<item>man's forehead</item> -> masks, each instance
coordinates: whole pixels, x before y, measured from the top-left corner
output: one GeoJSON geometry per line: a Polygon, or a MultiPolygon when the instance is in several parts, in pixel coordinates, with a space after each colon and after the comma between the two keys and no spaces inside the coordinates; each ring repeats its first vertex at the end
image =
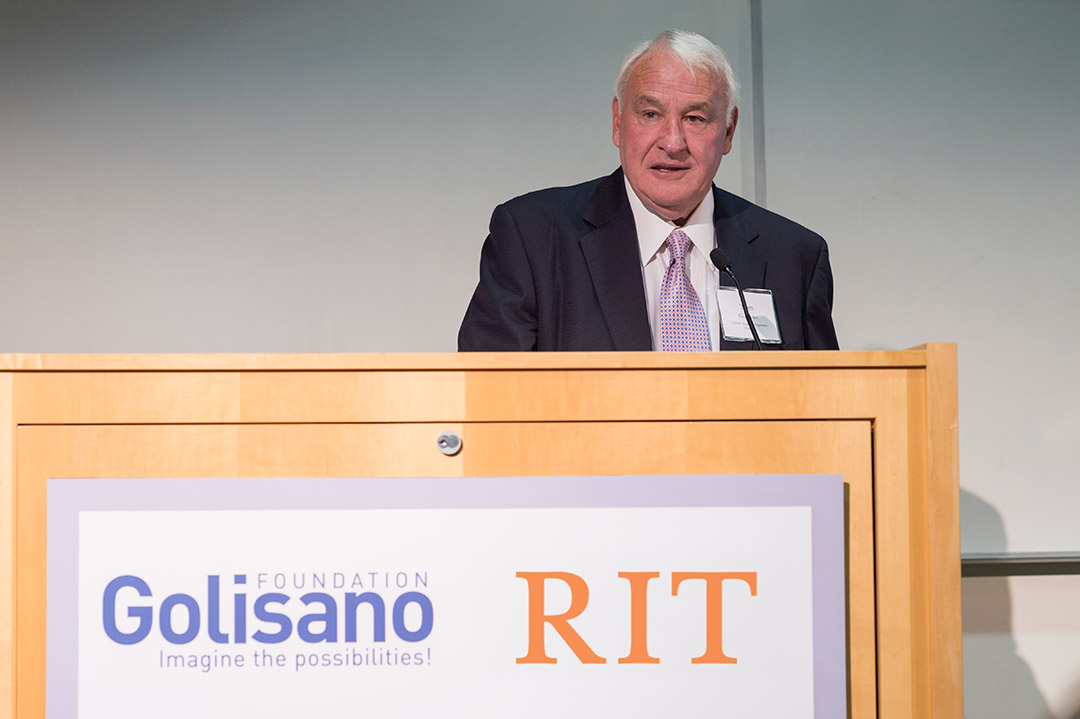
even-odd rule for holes
{"type": "Polygon", "coordinates": [[[637,103],[643,101],[659,102],[662,95],[674,91],[701,96],[700,103],[722,103],[724,91],[723,82],[715,73],[706,68],[693,68],[678,56],[661,52],[653,52],[645,55],[636,62],[630,72],[627,84],[633,93],[633,101],[637,103]]]}

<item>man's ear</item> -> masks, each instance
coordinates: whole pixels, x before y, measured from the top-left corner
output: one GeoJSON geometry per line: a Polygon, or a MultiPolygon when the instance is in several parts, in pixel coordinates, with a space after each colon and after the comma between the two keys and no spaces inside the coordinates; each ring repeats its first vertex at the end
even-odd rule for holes
{"type": "Polygon", "coordinates": [[[613,142],[616,147],[620,147],[620,117],[618,96],[615,96],[612,101],[613,142]]]}
{"type": "Polygon", "coordinates": [[[738,107],[734,107],[732,110],[731,117],[726,128],[725,137],[725,142],[723,154],[726,155],[731,151],[733,143],[733,137],[738,119],[738,107]]]}

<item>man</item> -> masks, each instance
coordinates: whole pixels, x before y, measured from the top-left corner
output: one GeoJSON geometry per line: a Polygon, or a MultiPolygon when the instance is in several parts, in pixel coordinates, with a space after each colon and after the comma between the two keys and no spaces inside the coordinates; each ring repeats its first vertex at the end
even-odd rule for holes
{"type": "MultiPolygon", "coordinates": [[[[699,35],[672,29],[637,47],[622,65],[612,103],[613,136],[622,167],[610,176],[572,187],[546,189],[519,197],[495,208],[482,252],[479,283],[459,331],[459,350],[688,350],[751,349],[751,342],[722,336],[717,286],[731,284],[708,260],[711,249],[722,247],[743,287],[770,289],[780,338],[766,349],[838,349],[831,316],[832,280],[825,241],[809,230],[711,185],[722,157],[730,151],[738,116],[736,86],[730,66],[720,49],[699,35]]],[[[732,325],[730,310],[724,326],[732,325]]]]}

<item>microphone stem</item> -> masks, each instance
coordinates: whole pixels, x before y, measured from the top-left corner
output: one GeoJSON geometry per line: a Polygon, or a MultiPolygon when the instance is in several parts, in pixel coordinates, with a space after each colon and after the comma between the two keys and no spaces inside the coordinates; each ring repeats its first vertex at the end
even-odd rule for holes
{"type": "Polygon", "coordinates": [[[735,285],[750,329],[752,334],[756,349],[762,351],[763,349],[760,338],[740,284],[729,266],[723,269],[727,275],[731,278],[735,285]]]}

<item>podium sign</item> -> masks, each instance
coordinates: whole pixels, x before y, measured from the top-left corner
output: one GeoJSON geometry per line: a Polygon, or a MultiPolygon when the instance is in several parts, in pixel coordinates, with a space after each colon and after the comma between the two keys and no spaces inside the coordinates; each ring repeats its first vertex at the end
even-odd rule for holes
{"type": "Polygon", "coordinates": [[[48,577],[46,717],[213,717],[353,714],[420,718],[452,711],[479,717],[625,715],[837,717],[846,715],[846,664],[843,482],[835,475],[743,476],[681,476],[389,479],[49,479],[48,484],[48,577]]]}

